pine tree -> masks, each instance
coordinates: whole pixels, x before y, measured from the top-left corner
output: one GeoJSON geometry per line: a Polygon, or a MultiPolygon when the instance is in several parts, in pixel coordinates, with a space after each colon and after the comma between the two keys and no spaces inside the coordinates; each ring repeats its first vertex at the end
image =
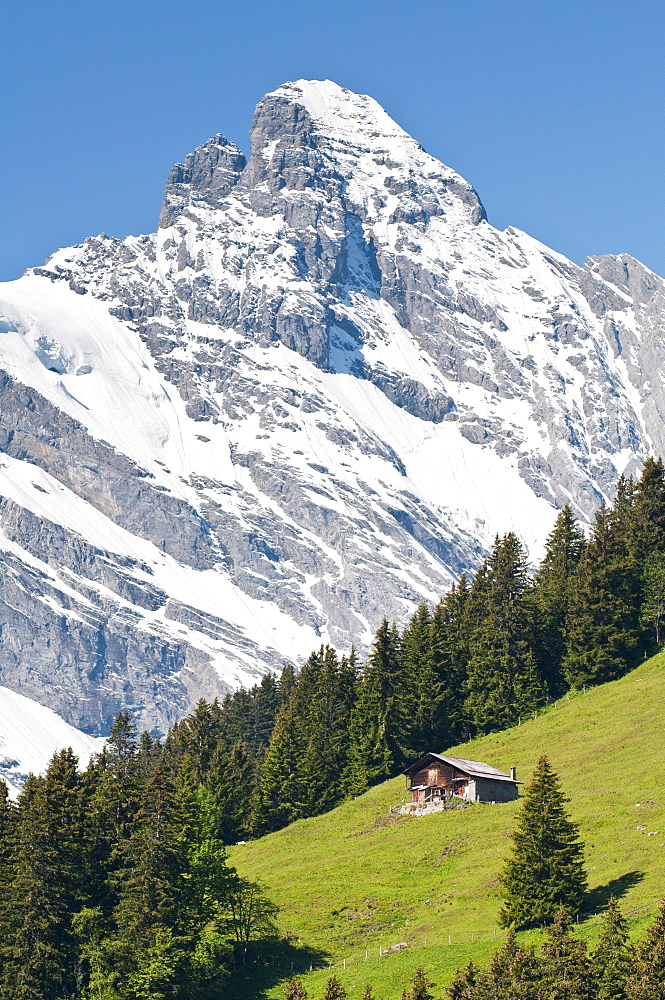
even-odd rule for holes
{"type": "Polygon", "coordinates": [[[307,993],[303,987],[301,981],[297,979],[293,979],[288,983],[284,996],[284,1000],[307,1000],[307,993]]]}
{"type": "Polygon", "coordinates": [[[457,970],[455,975],[447,991],[447,1000],[476,1000],[476,984],[478,976],[478,970],[474,965],[470,960],[463,971],[457,970]]]}
{"type": "Polygon", "coordinates": [[[414,973],[411,984],[411,988],[407,995],[408,1000],[434,1000],[433,994],[430,991],[435,984],[427,979],[423,966],[418,966],[414,973]]]}
{"type": "Polygon", "coordinates": [[[77,947],[72,927],[72,917],[83,903],[87,892],[83,800],[77,759],[69,748],[55,754],[43,778],[30,777],[20,800],[12,879],[8,891],[8,912],[12,927],[2,986],[2,1000],[58,1000],[76,990],[77,947]]]}
{"type": "Polygon", "coordinates": [[[562,665],[566,649],[566,624],[570,614],[574,591],[573,586],[585,545],[584,536],[570,507],[566,504],[558,515],[553,529],[547,541],[545,555],[536,575],[533,588],[528,597],[529,605],[533,610],[536,641],[536,655],[541,675],[544,679],[551,697],[558,697],[565,692],[567,686],[563,674],[562,665]]]}
{"type": "Polygon", "coordinates": [[[303,816],[312,816],[328,810],[342,799],[342,776],[348,764],[349,732],[350,716],[355,693],[355,664],[350,666],[347,659],[339,660],[336,652],[331,646],[323,646],[311,654],[299,675],[291,697],[290,706],[304,739],[303,762],[301,768],[302,782],[306,792],[303,808],[303,816]]]}
{"type": "Polygon", "coordinates": [[[348,993],[340,981],[336,976],[333,976],[328,979],[322,996],[322,1000],[346,1000],[348,993]]]}
{"type": "Polygon", "coordinates": [[[408,722],[408,728],[402,735],[405,753],[414,757],[421,756],[425,749],[439,747],[440,718],[442,713],[445,694],[441,680],[433,668],[432,615],[426,602],[422,602],[402,633],[400,654],[404,672],[404,683],[402,687],[402,699],[405,718],[408,722]]]}
{"type": "Polygon", "coordinates": [[[409,756],[401,735],[408,727],[403,698],[405,677],[400,657],[400,638],[396,627],[384,619],[377,631],[372,649],[358,686],[358,694],[350,720],[350,741],[349,766],[345,781],[345,790],[351,794],[359,794],[378,782],[396,773],[409,756]]]}
{"type": "Polygon", "coordinates": [[[609,963],[604,970],[598,985],[597,1000],[629,1000],[626,983],[626,976],[614,963],[609,963]]]}
{"type": "Polygon", "coordinates": [[[209,770],[212,758],[223,730],[223,719],[222,712],[216,699],[211,704],[200,698],[193,713],[186,717],[177,728],[177,741],[179,752],[190,762],[197,784],[204,784],[209,770]]]}
{"type": "Polygon", "coordinates": [[[467,678],[465,686],[467,694],[465,708],[477,732],[488,732],[506,728],[537,708],[543,699],[542,684],[538,675],[532,644],[525,596],[528,588],[528,578],[524,548],[512,532],[501,539],[497,537],[491,554],[481,575],[477,576],[471,589],[470,600],[476,621],[469,643],[470,653],[467,678]]]}
{"type": "Polygon", "coordinates": [[[0,981],[2,968],[7,957],[12,935],[12,920],[10,910],[10,891],[12,870],[16,845],[15,841],[17,810],[10,802],[7,784],[0,779],[0,981]]]}
{"type": "Polygon", "coordinates": [[[252,799],[255,782],[256,765],[245,744],[238,740],[228,752],[220,740],[212,756],[205,787],[209,789],[214,803],[216,820],[214,836],[227,845],[235,844],[249,835],[251,826],[252,799]]]}
{"type": "Polygon", "coordinates": [[[595,986],[590,963],[586,956],[586,943],[574,938],[571,932],[571,919],[568,910],[562,907],[556,912],[554,921],[547,931],[547,939],[542,948],[544,964],[543,968],[542,993],[549,1000],[594,1000],[595,986]]]}
{"type": "Polygon", "coordinates": [[[593,954],[593,964],[595,974],[598,980],[602,979],[607,969],[611,966],[612,970],[606,978],[616,985],[616,981],[622,977],[625,991],[625,980],[631,965],[628,942],[628,936],[627,923],[620,909],[616,898],[612,896],[603,915],[602,928],[597,947],[593,954]]]}
{"type": "Polygon", "coordinates": [[[511,931],[504,946],[496,952],[488,969],[478,977],[475,987],[474,1000],[494,1000],[499,997],[503,1000],[541,1000],[540,986],[543,974],[542,963],[535,955],[532,949],[522,948],[517,942],[515,933],[511,931]]]}
{"type": "Polygon", "coordinates": [[[630,514],[627,497],[628,489],[624,488],[611,510],[602,506],[595,516],[591,537],[581,560],[567,623],[567,652],[562,666],[568,683],[579,690],[586,685],[603,683],[620,677],[637,663],[639,626],[638,618],[639,596],[639,572],[628,551],[630,514]]]}
{"type": "Polygon", "coordinates": [[[665,553],[665,470],[661,459],[648,458],[645,462],[640,478],[633,488],[629,546],[632,558],[638,565],[642,565],[650,557],[665,553]]]}
{"type": "Polygon", "coordinates": [[[172,995],[177,984],[185,984],[188,973],[188,960],[198,928],[198,917],[192,910],[192,888],[190,884],[187,832],[190,806],[184,802],[165,758],[161,756],[142,794],[140,807],[126,850],[126,863],[118,874],[118,902],[113,915],[117,931],[114,941],[114,967],[111,979],[121,982],[128,998],[136,993],[155,999],[172,995]]]}
{"type": "Polygon", "coordinates": [[[438,695],[437,711],[431,745],[437,753],[467,738],[469,734],[469,721],[465,710],[464,693],[468,673],[470,620],[469,591],[466,575],[462,575],[457,585],[453,585],[446,595],[435,607],[431,622],[432,666],[435,675],[438,695]]]}
{"type": "Polygon", "coordinates": [[[271,831],[280,829],[304,815],[308,794],[303,779],[303,766],[305,751],[305,740],[290,702],[280,711],[262,767],[256,795],[252,825],[253,832],[260,835],[271,831]]]}
{"type": "Polygon", "coordinates": [[[629,977],[628,983],[630,1000],[661,1000],[665,995],[665,902],[663,902],[653,923],[649,929],[646,938],[643,943],[638,946],[636,959],[632,973],[629,977]]]}
{"type": "Polygon", "coordinates": [[[567,815],[565,805],[567,801],[546,755],[539,759],[512,836],[513,850],[501,877],[504,904],[500,917],[503,926],[519,928],[551,921],[561,906],[574,915],[579,909],[586,891],[586,877],[583,866],[583,846],[579,839],[578,827],[567,815]]]}

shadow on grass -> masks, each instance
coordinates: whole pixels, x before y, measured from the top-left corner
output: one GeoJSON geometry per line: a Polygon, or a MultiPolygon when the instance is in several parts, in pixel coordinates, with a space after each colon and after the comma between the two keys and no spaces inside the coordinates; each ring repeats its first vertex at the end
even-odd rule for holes
{"type": "Polygon", "coordinates": [[[235,967],[223,981],[222,990],[222,997],[232,997],[236,1000],[263,1000],[268,990],[283,981],[285,986],[288,981],[314,969],[328,967],[330,957],[325,952],[304,946],[297,946],[290,941],[268,940],[253,942],[248,947],[246,953],[241,952],[237,954],[235,967]]]}
{"type": "Polygon", "coordinates": [[[640,871],[631,871],[618,878],[612,880],[606,884],[597,887],[590,892],[585,901],[584,910],[591,912],[600,912],[606,908],[612,896],[619,900],[632,888],[639,884],[645,878],[645,873],[640,871]]]}

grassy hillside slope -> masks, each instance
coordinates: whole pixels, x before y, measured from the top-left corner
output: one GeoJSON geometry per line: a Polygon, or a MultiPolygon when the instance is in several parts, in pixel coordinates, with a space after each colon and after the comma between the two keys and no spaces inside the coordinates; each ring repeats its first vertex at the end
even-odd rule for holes
{"type": "MultiPolygon", "coordinates": [[[[497,881],[520,802],[497,806],[481,805],[420,818],[392,818],[387,810],[404,795],[404,780],[398,777],[321,817],[300,821],[279,832],[231,850],[231,859],[242,875],[263,881],[282,909],[278,923],[323,958],[336,964],[335,970],[355,999],[369,980],[383,998],[398,997],[415,964],[422,963],[440,986],[449,981],[454,968],[470,958],[484,964],[504,934],[496,930],[500,904],[497,881]],[[409,949],[379,959],[379,948],[407,941],[409,949]]],[[[637,933],[665,892],[665,654],[659,654],[623,679],[558,702],[536,718],[508,731],[480,738],[451,750],[457,756],[483,760],[505,771],[516,764],[518,778],[528,782],[538,755],[546,752],[560,777],[586,846],[591,911],[602,907],[611,894],[618,895],[637,933]]],[[[283,987],[276,968],[252,985],[246,996],[282,997],[283,987]]],[[[327,973],[315,971],[305,977],[310,997],[320,996],[327,973]]],[[[593,938],[597,922],[587,918],[580,930],[593,938]]]]}

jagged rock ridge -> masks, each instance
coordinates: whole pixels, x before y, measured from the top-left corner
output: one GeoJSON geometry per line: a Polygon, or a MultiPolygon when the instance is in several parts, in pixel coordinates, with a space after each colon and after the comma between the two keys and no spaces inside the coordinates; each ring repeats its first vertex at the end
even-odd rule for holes
{"type": "Polygon", "coordinates": [[[649,453],[663,453],[663,281],[629,256],[591,258],[581,268],[517,230],[494,230],[473,187],[427,153],[372,100],[326,82],[298,81],[267,95],[256,108],[249,160],[221,134],[210,139],[170,171],[157,233],[118,241],[102,235],[60,252],[0,292],[2,557],[0,681],[50,706],[87,731],[103,731],[119,707],[132,707],[142,724],[161,729],[193,704],[304,655],[321,640],[364,646],[383,614],[402,620],[419,599],[434,599],[461,570],[475,567],[496,532],[515,528],[536,556],[558,507],[569,501],[583,518],[649,453]]]}

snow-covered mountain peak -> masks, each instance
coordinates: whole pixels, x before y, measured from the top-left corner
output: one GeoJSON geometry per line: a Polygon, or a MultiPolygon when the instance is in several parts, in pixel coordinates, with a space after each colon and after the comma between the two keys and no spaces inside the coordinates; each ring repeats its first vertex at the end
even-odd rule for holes
{"type": "MultiPolygon", "coordinates": [[[[265,96],[257,106],[251,135],[252,156],[267,160],[284,175],[284,167],[294,167],[285,153],[289,148],[300,150],[299,170],[294,177],[286,174],[287,185],[299,188],[317,187],[322,175],[331,174],[331,169],[339,174],[345,199],[367,216],[388,224],[396,222],[418,204],[423,220],[432,215],[449,214],[451,218],[474,224],[484,217],[484,210],[475,191],[460,175],[428,154],[417,141],[401,128],[373,98],[355,93],[331,81],[298,81],[285,84],[265,96]],[[316,150],[324,160],[317,163],[316,150]]],[[[263,179],[260,167],[253,171],[251,163],[247,175],[255,184],[263,179]]]]}
{"type": "Polygon", "coordinates": [[[0,519],[0,628],[0,680],[46,702],[78,726],[104,728],[119,708],[135,708],[141,724],[162,729],[202,697],[255,681],[266,670],[303,657],[322,641],[363,647],[383,616],[402,621],[420,599],[434,601],[461,570],[472,570],[497,533],[515,529],[536,559],[558,507],[569,502],[584,519],[613,491],[619,473],[635,471],[647,453],[665,454],[665,282],[626,255],[591,258],[582,268],[515,228],[500,232],[490,225],[470,184],[428,154],[373,101],[325,81],[297,81],[264,96],[256,109],[249,160],[222,134],[212,137],[171,170],[158,232],[120,240],[99,236],[53,254],[48,263],[0,290],[0,519]]]}
{"type": "Polygon", "coordinates": [[[419,144],[392,119],[376,100],[366,95],[357,94],[329,80],[302,80],[284,84],[265,97],[269,98],[276,96],[303,107],[309,113],[317,130],[335,138],[360,147],[372,146],[378,148],[382,145],[387,153],[391,145],[404,156],[421,151],[419,144]]]}
{"type": "Polygon", "coordinates": [[[167,228],[189,207],[217,208],[237,181],[246,163],[245,157],[241,150],[220,133],[210,139],[187,156],[183,164],[175,164],[169,175],[159,220],[159,228],[167,228]]]}

